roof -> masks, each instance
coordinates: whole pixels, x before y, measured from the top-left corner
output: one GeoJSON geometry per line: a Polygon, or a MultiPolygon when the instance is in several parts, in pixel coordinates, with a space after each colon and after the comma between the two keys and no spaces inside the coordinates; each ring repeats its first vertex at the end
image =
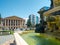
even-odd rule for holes
{"type": "Polygon", "coordinates": [[[12,18],[16,19],[16,18],[24,20],[24,19],[17,16],[10,16],[3,19],[12,19],[10,18],[14,19],[12,18]]]}
{"type": "Polygon", "coordinates": [[[56,7],[55,7],[45,12],[44,15],[48,15],[52,13],[60,10],[60,6],[56,7]]]}

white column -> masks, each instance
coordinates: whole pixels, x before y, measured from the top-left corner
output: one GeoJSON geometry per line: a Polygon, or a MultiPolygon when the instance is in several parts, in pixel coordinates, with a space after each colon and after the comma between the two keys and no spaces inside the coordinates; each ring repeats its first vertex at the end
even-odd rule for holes
{"type": "Polygon", "coordinates": [[[22,23],[21,27],[23,27],[23,21],[20,22],[22,23]]]}
{"type": "MultiPolygon", "coordinates": [[[[21,19],[20,21],[20,25],[21,25],[21,19]]],[[[20,26],[20,27],[21,27],[22,26],[20,26]]]]}
{"type": "Polygon", "coordinates": [[[22,27],[22,21],[20,19],[20,27],[22,27]]]}
{"type": "Polygon", "coordinates": [[[18,24],[18,19],[17,21],[17,26],[18,24]]]}
{"type": "Polygon", "coordinates": [[[16,19],[15,21],[15,27],[16,25],[16,19]]]}
{"type": "MultiPolygon", "coordinates": [[[[13,26],[14,26],[14,22],[15,23],[13,19],[13,26]]],[[[13,28],[14,28],[14,27],[13,27],[13,28]]]]}
{"type": "Polygon", "coordinates": [[[5,28],[6,26],[6,19],[5,21],[5,28]]]}
{"type": "Polygon", "coordinates": [[[9,31],[9,19],[7,20],[8,22],[7,26],[8,25],[7,29],[8,28],[9,31]]]}
{"type": "Polygon", "coordinates": [[[8,20],[8,27],[9,25],[9,18],[8,20]]]}
{"type": "Polygon", "coordinates": [[[10,28],[11,26],[11,19],[10,21],[10,28]]]}

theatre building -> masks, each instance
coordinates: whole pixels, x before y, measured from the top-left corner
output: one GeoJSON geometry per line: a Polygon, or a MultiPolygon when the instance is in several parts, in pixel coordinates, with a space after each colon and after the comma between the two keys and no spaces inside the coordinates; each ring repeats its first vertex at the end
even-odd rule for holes
{"type": "Polygon", "coordinates": [[[44,16],[48,17],[46,18],[47,22],[47,27],[52,31],[60,30],[60,0],[51,0],[51,6],[49,10],[45,12],[44,11],[44,16]]]}
{"type": "Polygon", "coordinates": [[[7,30],[12,30],[20,28],[24,28],[25,22],[26,21],[22,18],[15,16],[11,16],[9,17],[3,18],[2,23],[3,21],[3,25],[2,29],[4,30],[9,29],[7,30]]]}

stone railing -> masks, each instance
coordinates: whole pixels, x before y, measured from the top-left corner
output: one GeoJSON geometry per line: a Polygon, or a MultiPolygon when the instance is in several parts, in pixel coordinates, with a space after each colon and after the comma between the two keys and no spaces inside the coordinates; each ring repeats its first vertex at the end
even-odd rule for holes
{"type": "Polygon", "coordinates": [[[14,33],[15,41],[16,45],[28,45],[18,33],[14,33]]]}

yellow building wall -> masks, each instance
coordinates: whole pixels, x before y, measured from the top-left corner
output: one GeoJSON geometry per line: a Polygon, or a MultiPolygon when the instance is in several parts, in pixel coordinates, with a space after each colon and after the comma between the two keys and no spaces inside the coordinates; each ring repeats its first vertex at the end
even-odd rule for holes
{"type": "Polygon", "coordinates": [[[60,0],[53,0],[54,7],[60,6],[60,0]]]}
{"type": "MultiPolygon", "coordinates": [[[[55,16],[55,20],[56,18],[55,22],[47,22],[48,27],[50,31],[56,26],[53,24],[57,24],[56,25],[60,31],[60,15],[56,15],[58,16],[55,16]]],[[[55,29],[54,28],[54,30],[55,30],[55,29]]]]}

